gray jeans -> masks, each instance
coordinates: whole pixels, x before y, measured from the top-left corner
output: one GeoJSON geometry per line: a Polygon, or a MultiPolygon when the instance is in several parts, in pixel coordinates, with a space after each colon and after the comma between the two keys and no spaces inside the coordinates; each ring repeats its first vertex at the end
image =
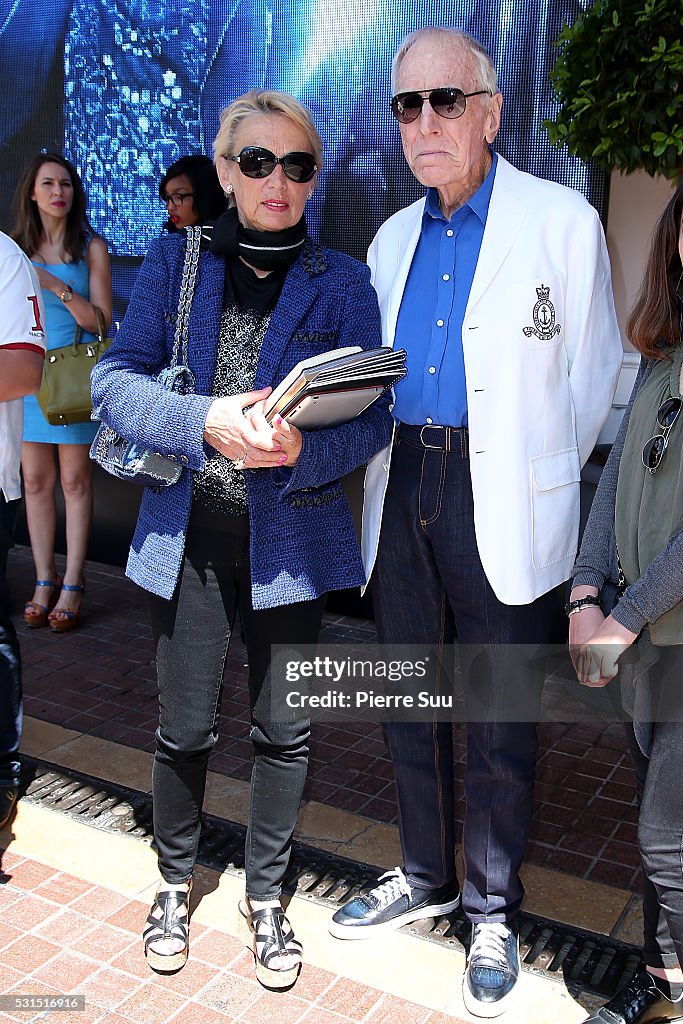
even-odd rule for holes
{"type": "Polygon", "coordinates": [[[272,680],[270,669],[271,645],[281,644],[293,647],[317,642],[325,598],[264,610],[252,609],[247,537],[190,525],[183,568],[174,596],[170,601],[148,594],[148,606],[156,648],[160,709],[153,773],[154,833],[161,875],[169,884],[184,881],[191,877],[200,835],[200,821],[209,755],[216,742],[225,661],[238,608],[247,644],[249,667],[250,736],[254,752],[245,858],[247,896],[259,899],[278,897],[289,860],[292,838],[306,777],[310,729],[308,716],[283,707],[281,680],[272,680]]]}

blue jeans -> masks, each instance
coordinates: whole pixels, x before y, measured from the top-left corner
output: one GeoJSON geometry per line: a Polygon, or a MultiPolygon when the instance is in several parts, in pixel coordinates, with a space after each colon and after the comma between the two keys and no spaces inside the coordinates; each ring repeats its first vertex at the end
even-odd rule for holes
{"type": "MultiPolygon", "coordinates": [[[[373,592],[379,643],[492,645],[477,675],[477,703],[488,711],[467,723],[467,761],[464,779],[466,803],[463,837],[464,866],[463,907],[471,921],[509,921],[521,904],[524,892],[519,873],[532,819],[538,720],[543,670],[520,670],[512,645],[548,643],[556,610],[556,597],[550,593],[525,606],[506,606],[497,599],[482,568],[475,539],[467,431],[455,433],[455,450],[427,449],[419,441],[419,428],[400,426],[397,434],[384,510],[373,592]],[[525,721],[496,721],[496,708],[516,707],[519,701],[525,708],[525,721]]],[[[406,872],[410,885],[431,890],[455,879],[455,804],[452,722],[387,723],[383,729],[395,772],[399,811],[399,825],[406,872]]],[[[505,514],[504,494],[500,496],[501,515],[505,514]]]]}
{"type": "MultiPolygon", "coordinates": [[[[238,608],[247,646],[249,667],[250,731],[254,754],[245,855],[246,895],[259,899],[278,897],[289,860],[293,833],[306,779],[310,731],[309,714],[285,707],[286,682],[270,673],[271,645],[286,645],[296,652],[298,645],[317,644],[325,598],[257,611],[252,607],[248,538],[190,523],[180,579],[171,601],[148,593],[148,606],[155,645],[159,689],[160,717],[153,771],[153,802],[154,832],[161,876],[169,883],[183,882],[191,876],[197,852],[209,754],[216,743],[225,661],[238,608]]],[[[237,723],[238,734],[246,728],[237,723]]]]}
{"type": "Polygon", "coordinates": [[[8,551],[13,545],[13,535],[19,501],[7,502],[0,490],[0,788],[19,784],[20,763],[18,755],[22,726],[22,693],[20,651],[16,631],[10,616],[10,603],[6,572],[8,551]]]}

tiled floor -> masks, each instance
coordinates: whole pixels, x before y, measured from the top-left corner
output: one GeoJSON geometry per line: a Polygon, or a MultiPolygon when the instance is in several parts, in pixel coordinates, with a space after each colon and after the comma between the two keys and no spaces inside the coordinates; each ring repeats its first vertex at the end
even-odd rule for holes
{"type": "MultiPolygon", "coordinates": [[[[49,1014],[58,1024],[95,1022],[285,1024],[457,1024],[469,1020],[459,994],[464,958],[462,948],[441,948],[400,932],[381,944],[339,943],[327,937],[326,910],[295,897],[290,911],[306,947],[306,964],[294,991],[276,994],[264,991],[254,979],[252,960],[233,936],[225,908],[236,905],[241,880],[199,869],[205,885],[193,917],[191,959],[177,976],[156,976],[146,967],[139,937],[156,871],[154,853],[144,844],[106,834],[22,801],[13,828],[0,834],[0,993],[81,993],[87,997],[85,1012],[49,1014]]],[[[25,661],[26,752],[146,791],[156,714],[155,674],[143,595],[117,569],[89,563],[83,627],[63,637],[26,629],[20,619],[21,601],[31,594],[32,566],[29,551],[19,548],[12,552],[9,571],[25,661]]],[[[621,729],[583,716],[581,721],[548,723],[542,727],[536,819],[525,875],[530,911],[636,942],[640,916],[637,898],[627,892],[637,886],[633,786],[621,729]]],[[[398,857],[392,773],[378,726],[366,723],[314,724],[310,774],[296,834],[305,841],[377,864],[393,865],[398,857]]],[[[237,637],[227,665],[219,747],[211,759],[207,810],[243,821],[251,752],[248,740],[244,650],[237,637]]],[[[573,1024],[585,1018],[590,998],[578,1002],[560,984],[526,974],[519,1014],[510,1014],[512,1024],[573,1024]]],[[[327,643],[373,642],[373,623],[330,615],[324,624],[327,643]]],[[[0,1020],[38,1020],[36,1012],[1,1010],[0,1020]]],[[[454,739],[458,773],[463,772],[464,736],[457,726],[454,739]]]]}
{"type": "MultiPolygon", "coordinates": [[[[305,966],[293,990],[277,993],[266,991],[254,979],[253,958],[234,938],[238,903],[243,894],[243,878],[234,872],[217,872],[199,865],[193,876],[190,959],[184,969],[175,975],[154,975],[145,964],[140,936],[157,876],[155,855],[148,845],[120,834],[102,831],[59,812],[21,800],[10,826],[0,831],[0,994],[6,995],[83,996],[86,1010],[74,1014],[49,1013],[54,1023],[92,1021],[162,1024],[166,1021],[257,1024],[477,1024],[462,1005],[461,982],[465,959],[460,942],[435,943],[419,938],[409,928],[383,935],[381,942],[341,942],[328,934],[329,908],[297,892],[286,909],[304,949],[305,966]]],[[[524,971],[519,984],[517,1009],[507,1014],[510,1024],[578,1024],[596,1007],[597,998],[566,988],[560,971],[554,979],[524,971]]],[[[14,1013],[0,1006],[0,1020],[37,1021],[46,1017],[29,1009],[14,1013]]],[[[580,887],[599,888],[596,884],[568,879],[580,887]]]]}
{"type": "MultiPolygon", "coordinates": [[[[96,1021],[116,1022],[133,1021],[137,1024],[227,1024],[233,1020],[242,1024],[436,1024],[456,1024],[458,1020],[316,967],[306,964],[293,992],[272,994],[263,989],[253,978],[253,960],[234,937],[194,922],[192,929],[192,955],[185,968],[174,976],[152,975],[144,959],[139,934],[148,906],[27,857],[15,856],[10,849],[1,852],[0,901],[0,992],[9,995],[84,994],[87,1006],[84,1011],[49,1014],[61,1024],[89,1024],[96,1021]]],[[[42,1019],[36,1011],[3,1009],[0,1019],[22,1021],[42,1019]]]]}
{"type": "MultiPolygon", "coordinates": [[[[9,575],[22,642],[26,715],[145,751],[152,751],[157,706],[153,656],[143,593],[127,580],[120,569],[89,563],[82,627],[72,634],[54,635],[48,630],[28,630],[19,619],[22,601],[30,596],[33,572],[29,549],[17,548],[10,555],[9,575]]],[[[633,779],[621,726],[592,720],[586,712],[581,721],[542,724],[536,795],[536,813],[526,862],[637,892],[638,860],[635,844],[636,812],[633,779]]],[[[378,822],[395,823],[396,814],[391,765],[386,755],[379,726],[367,723],[327,724],[314,724],[306,798],[359,814],[378,822]]],[[[211,771],[240,780],[249,778],[251,747],[248,739],[244,647],[236,636],[227,663],[218,746],[210,762],[211,771]]],[[[373,623],[331,615],[326,617],[324,639],[330,643],[373,641],[373,623]]],[[[455,726],[456,771],[461,775],[464,758],[463,727],[455,726]]]]}

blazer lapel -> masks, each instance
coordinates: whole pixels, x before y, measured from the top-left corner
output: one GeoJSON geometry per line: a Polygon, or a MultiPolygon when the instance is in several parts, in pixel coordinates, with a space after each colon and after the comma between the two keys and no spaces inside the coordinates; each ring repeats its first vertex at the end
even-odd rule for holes
{"type": "Polygon", "coordinates": [[[483,239],[465,315],[469,313],[485,293],[511,248],[527,215],[527,207],[523,197],[523,176],[499,156],[483,239]]]}
{"type": "Polygon", "coordinates": [[[424,206],[424,202],[416,207],[414,217],[404,225],[403,229],[396,239],[397,260],[395,274],[388,300],[387,311],[387,338],[389,345],[393,347],[398,316],[405,287],[415,251],[420,235],[424,206]]]}
{"type": "Polygon", "coordinates": [[[254,387],[256,390],[268,386],[276,386],[280,381],[275,379],[285,350],[293,334],[318,296],[317,276],[310,274],[303,268],[301,256],[287,273],[281,294],[265,335],[257,367],[254,387]]]}
{"type": "Polygon", "coordinates": [[[223,302],[225,263],[223,259],[210,253],[201,253],[189,327],[189,348],[190,364],[195,375],[198,393],[211,395],[212,391],[223,302]]]}

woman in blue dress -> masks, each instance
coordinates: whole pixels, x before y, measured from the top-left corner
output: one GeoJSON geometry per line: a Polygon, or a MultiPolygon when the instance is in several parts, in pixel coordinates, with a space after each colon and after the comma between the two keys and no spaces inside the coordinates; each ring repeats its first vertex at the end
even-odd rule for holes
{"type": "MultiPolygon", "coordinates": [[[[95,432],[95,424],[85,423],[54,427],[47,422],[34,396],[26,399],[22,466],[27,520],[36,572],[35,590],[24,611],[24,621],[32,628],[48,624],[56,633],[71,630],[77,625],[83,588],[83,570],[92,514],[92,486],[89,447],[95,432]],[[65,503],[67,555],[63,580],[57,576],[54,555],[56,519],[55,489],[58,472],[65,503]]],[[[16,220],[13,237],[31,259],[39,279],[45,303],[47,350],[70,344],[77,326],[82,329],[82,342],[92,341],[97,328],[96,306],[102,310],[107,327],[111,324],[112,300],[110,259],[104,239],[94,234],[86,216],[86,200],[82,184],[74,167],[59,154],[41,153],[23,174],[16,193],[16,220]]]]}

